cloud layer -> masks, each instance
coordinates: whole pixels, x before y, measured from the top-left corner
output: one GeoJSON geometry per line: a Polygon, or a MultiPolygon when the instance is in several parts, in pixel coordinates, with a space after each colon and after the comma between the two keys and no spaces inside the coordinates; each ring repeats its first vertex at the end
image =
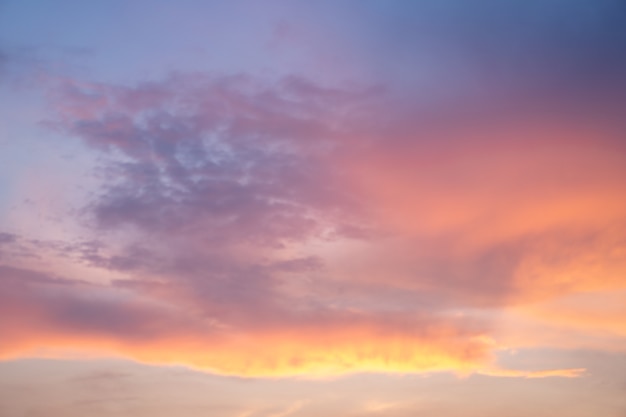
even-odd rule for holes
{"type": "MultiPolygon", "coordinates": [[[[299,75],[266,77],[244,73],[225,75],[201,71],[177,72],[136,83],[88,81],[84,78],[47,74],[38,76],[50,110],[41,125],[61,141],[78,141],[78,152],[96,160],[93,183],[71,221],[79,231],[51,240],[36,238],[37,229],[0,234],[0,339],[0,356],[61,355],[71,352],[124,356],[151,363],[178,363],[220,373],[251,376],[321,375],[363,371],[402,372],[447,371],[505,376],[578,376],[581,370],[509,371],[494,365],[497,350],[523,346],[582,347],[586,340],[605,349],[619,349],[625,336],[618,307],[626,300],[626,145],[623,139],[623,79],[614,69],[626,66],[614,52],[626,42],[615,21],[585,17],[577,7],[561,26],[554,23],[552,5],[545,11],[550,24],[536,22],[537,33],[515,25],[496,38],[490,33],[536,16],[535,6],[519,6],[519,17],[491,4],[489,13],[461,8],[450,14],[434,6],[425,11],[432,23],[405,21],[393,10],[377,5],[362,16],[385,34],[362,34],[357,26],[345,29],[379,41],[353,50],[361,63],[371,54],[388,57],[380,80],[358,83],[324,82],[299,75]],[[416,26],[436,39],[418,46],[425,54],[407,53],[416,26]],[[401,74],[401,67],[417,68],[421,58],[430,63],[419,80],[401,74]],[[585,30],[576,33],[568,24],[580,23],[585,30]],[[564,44],[579,42],[583,45],[570,51],[564,44]],[[505,53],[517,41],[517,53],[505,53]]],[[[364,80],[379,72],[373,64],[364,80]]],[[[293,36],[284,24],[282,36],[293,36]]]]}

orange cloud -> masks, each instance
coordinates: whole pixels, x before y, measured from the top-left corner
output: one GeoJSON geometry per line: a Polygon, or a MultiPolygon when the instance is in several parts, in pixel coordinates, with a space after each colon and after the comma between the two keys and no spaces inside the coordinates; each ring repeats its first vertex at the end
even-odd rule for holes
{"type": "Polygon", "coordinates": [[[198,312],[191,300],[178,299],[175,305],[141,295],[124,289],[52,278],[39,272],[15,268],[0,267],[0,275],[3,291],[0,295],[0,335],[4,341],[0,348],[0,357],[5,359],[34,356],[94,355],[99,356],[121,356],[152,364],[177,364],[223,374],[247,376],[288,376],[297,375],[324,376],[355,372],[399,372],[404,373],[434,371],[470,372],[491,359],[490,344],[484,337],[485,330],[481,324],[465,319],[427,313],[407,315],[396,312],[362,312],[322,308],[293,311],[262,303],[241,315],[241,305],[221,305],[219,319],[198,312]]]}
{"type": "Polygon", "coordinates": [[[5,359],[34,356],[38,357],[81,356],[120,356],[151,364],[176,364],[216,373],[251,377],[308,376],[321,377],[356,372],[382,372],[405,373],[444,371],[468,374],[491,360],[490,345],[482,337],[465,334],[451,326],[435,325],[420,334],[390,329],[365,322],[361,324],[294,329],[281,329],[261,331],[247,330],[243,332],[225,330],[219,334],[181,333],[176,331],[146,340],[133,340],[125,336],[89,334],[84,335],[40,326],[25,327],[9,337],[0,350],[0,357],[5,359]]]}
{"type": "Polygon", "coordinates": [[[498,369],[480,370],[478,373],[482,375],[501,377],[531,378],[529,379],[538,378],[556,377],[575,378],[579,377],[587,370],[583,368],[574,368],[570,369],[557,369],[553,370],[531,371],[510,370],[502,369],[498,369]]]}
{"type": "Polygon", "coordinates": [[[378,226],[395,237],[398,250],[391,254],[381,247],[381,253],[394,257],[393,269],[398,270],[398,262],[405,263],[413,278],[382,276],[383,281],[407,287],[423,287],[434,273],[432,265],[439,263],[448,269],[440,283],[460,284],[453,275],[465,276],[465,285],[474,285],[488,292],[502,302],[531,302],[565,293],[626,287],[626,169],[624,149],[612,130],[594,128],[569,121],[569,125],[527,121],[505,126],[477,124],[470,130],[455,127],[411,140],[387,138],[344,156],[352,188],[357,189],[378,226]]]}
{"type": "MultiPolygon", "coordinates": [[[[580,336],[584,335],[588,338],[601,337],[620,340],[626,339],[626,290],[619,291],[596,291],[582,292],[521,308],[520,313],[540,322],[576,333],[580,336]]],[[[615,343],[614,347],[619,348],[620,344],[615,343]]],[[[573,340],[572,345],[577,344],[573,340]]],[[[610,349],[610,345],[605,348],[610,349]]]]}

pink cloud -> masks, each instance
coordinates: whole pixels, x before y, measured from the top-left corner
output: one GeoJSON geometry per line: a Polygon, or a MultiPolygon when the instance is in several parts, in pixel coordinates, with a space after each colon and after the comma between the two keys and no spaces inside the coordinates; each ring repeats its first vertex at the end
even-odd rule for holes
{"type": "MultiPolygon", "coordinates": [[[[59,115],[49,125],[109,156],[102,184],[83,211],[93,234],[91,243],[68,242],[56,252],[95,270],[114,271],[125,275],[99,287],[66,279],[55,282],[46,271],[11,266],[2,270],[6,300],[2,311],[19,311],[24,319],[5,321],[3,331],[14,340],[3,354],[17,356],[43,348],[76,347],[158,363],[175,362],[225,373],[255,375],[366,371],[410,372],[444,370],[468,372],[484,369],[523,377],[532,374],[492,370],[494,324],[500,309],[583,292],[624,288],[622,251],[626,210],[624,148],[612,129],[597,129],[592,117],[580,121],[562,113],[547,122],[543,114],[530,111],[520,114],[484,102],[461,118],[461,104],[428,112],[379,89],[342,90],[324,87],[296,77],[269,84],[248,76],[214,77],[203,74],[182,74],[132,87],[65,80],[51,97],[59,115]]],[[[575,371],[555,371],[554,375],[574,376],[575,371]]]]}

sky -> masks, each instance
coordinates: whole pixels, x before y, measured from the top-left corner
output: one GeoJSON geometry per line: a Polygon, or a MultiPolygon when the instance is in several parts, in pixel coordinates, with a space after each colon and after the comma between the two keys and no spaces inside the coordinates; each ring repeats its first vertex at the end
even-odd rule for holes
{"type": "Polygon", "coordinates": [[[0,0],[0,417],[200,417],[435,416],[526,417],[626,417],[626,147],[626,4],[621,0],[365,0],[153,1],[0,0]]]}

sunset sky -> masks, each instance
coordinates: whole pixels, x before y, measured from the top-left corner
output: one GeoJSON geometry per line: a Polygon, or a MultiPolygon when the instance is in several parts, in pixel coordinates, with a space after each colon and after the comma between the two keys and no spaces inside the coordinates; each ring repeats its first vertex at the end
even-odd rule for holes
{"type": "Polygon", "coordinates": [[[626,417],[626,3],[622,0],[283,0],[165,1],[0,0],[0,417],[379,417],[626,417]]]}

